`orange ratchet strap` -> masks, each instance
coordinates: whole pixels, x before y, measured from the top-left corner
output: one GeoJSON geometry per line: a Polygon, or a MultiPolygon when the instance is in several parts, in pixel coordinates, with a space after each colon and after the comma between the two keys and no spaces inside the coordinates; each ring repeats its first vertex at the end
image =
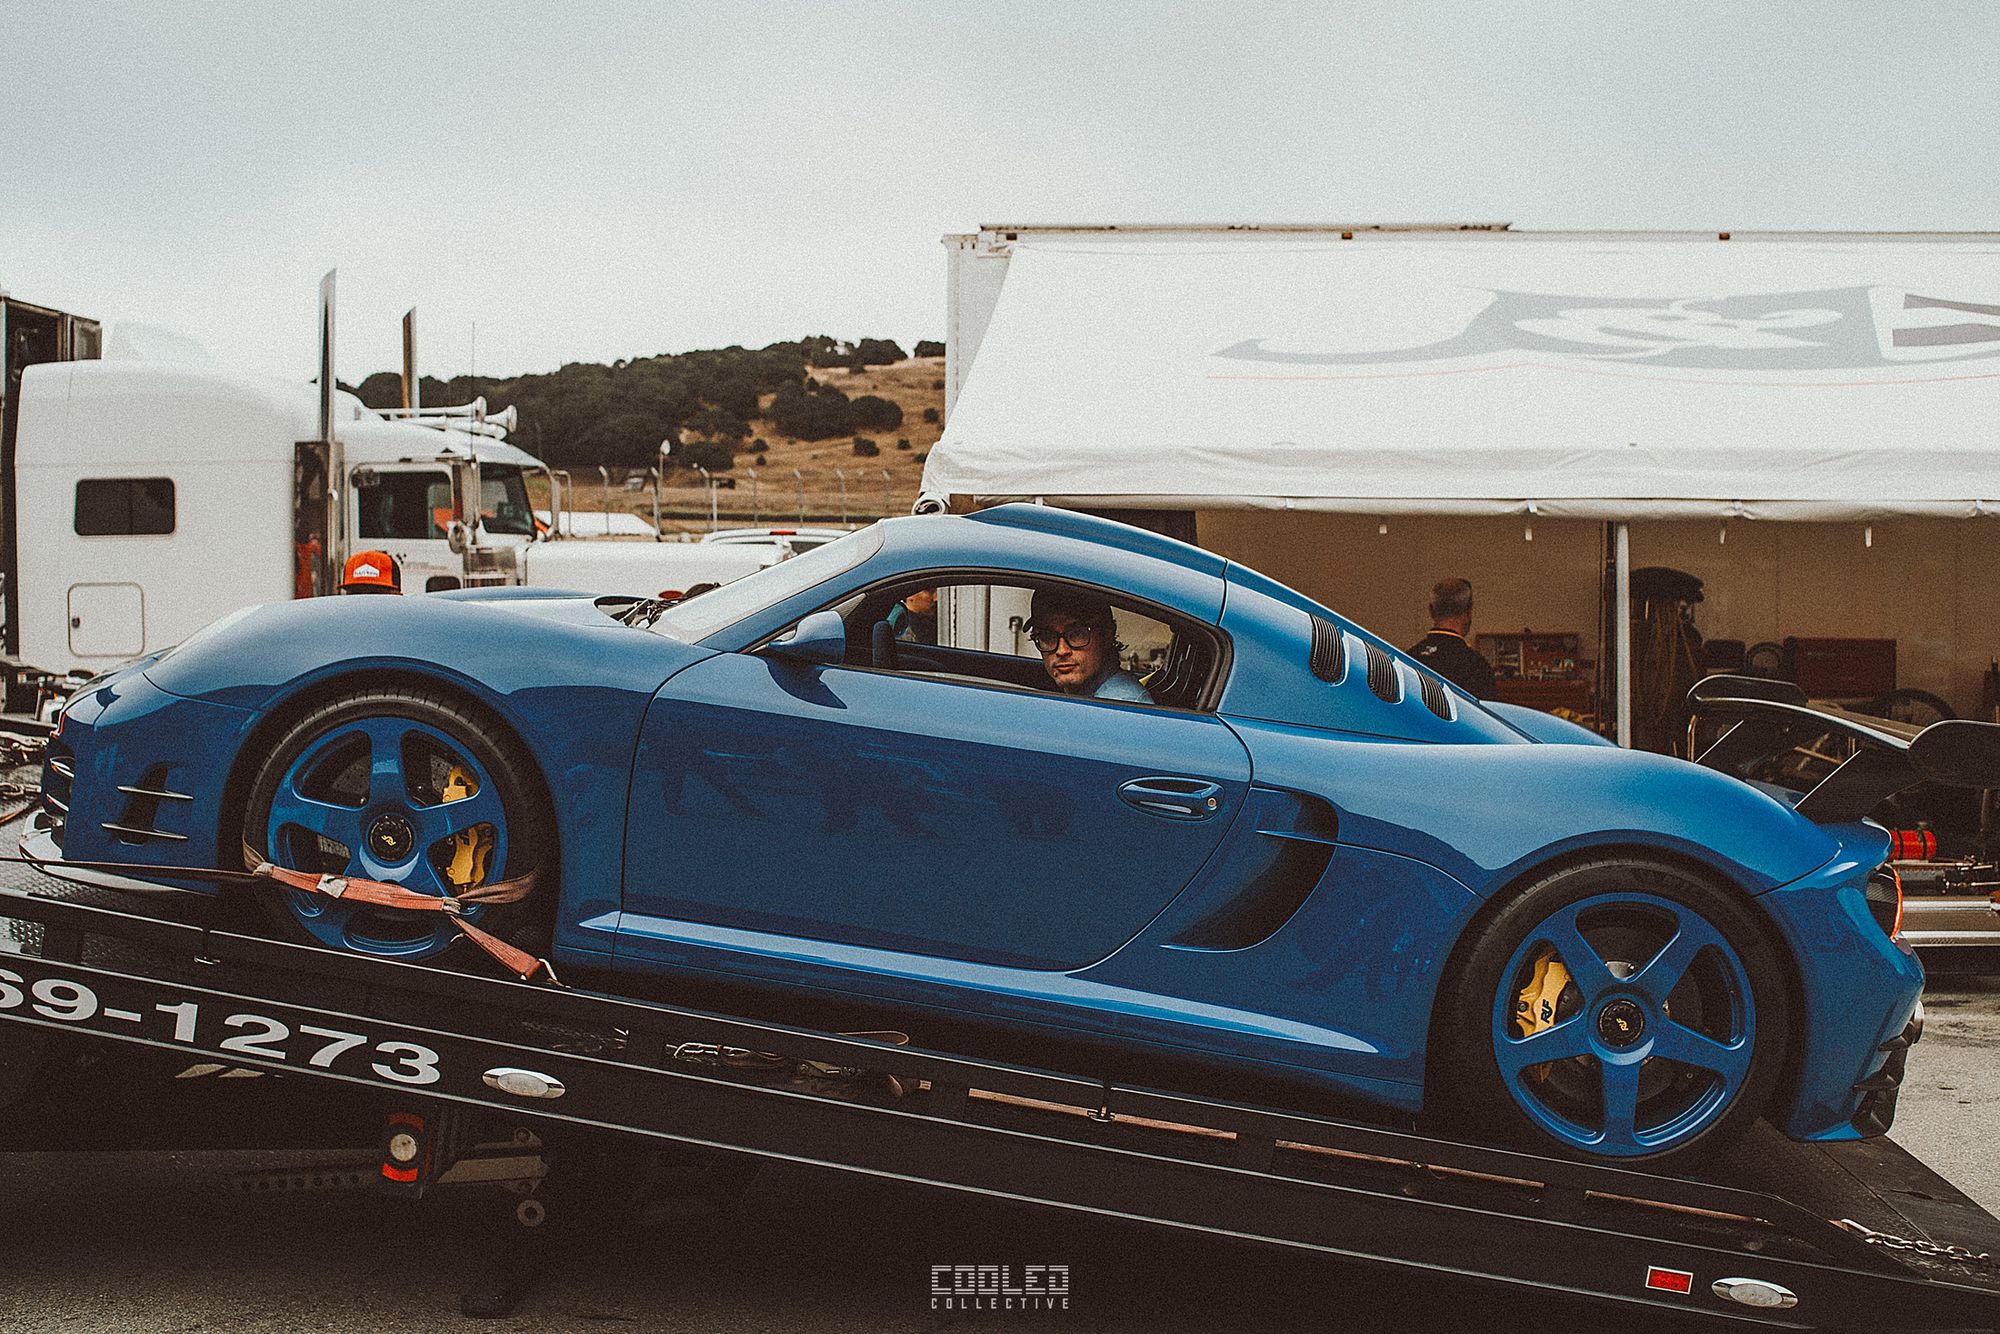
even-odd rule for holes
{"type": "Polygon", "coordinates": [[[462,917],[466,907],[520,901],[532,891],[537,875],[532,871],[515,879],[470,887],[449,898],[422,894],[399,885],[355,877],[320,875],[272,865],[246,843],[243,849],[247,870],[196,868],[137,863],[39,859],[24,855],[0,855],[0,861],[33,866],[46,872],[93,871],[254,886],[280,885],[289,889],[377,907],[409,911],[445,913],[457,931],[523,982],[543,973],[551,984],[562,985],[549,962],[509,944],[462,917]]]}
{"type": "Polygon", "coordinates": [[[531,980],[537,972],[545,973],[552,984],[561,985],[550,963],[510,944],[464,919],[462,915],[467,906],[516,902],[528,896],[535,883],[535,871],[514,879],[465,888],[453,896],[440,897],[410,890],[400,885],[348,876],[309,873],[271,864],[245,841],[242,851],[251,876],[271,881],[294,890],[387,909],[446,914],[457,931],[522,981],[531,980]]]}

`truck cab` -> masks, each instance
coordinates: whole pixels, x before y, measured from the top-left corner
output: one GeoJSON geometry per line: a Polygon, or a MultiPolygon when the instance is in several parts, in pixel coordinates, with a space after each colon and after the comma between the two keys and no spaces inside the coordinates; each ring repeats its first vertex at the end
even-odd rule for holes
{"type": "Polygon", "coordinates": [[[378,549],[395,557],[401,566],[406,592],[436,592],[468,586],[518,582],[518,549],[539,537],[527,488],[527,472],[541,469],[540,461],[504,441],[454,430],[424,432],[428,440],[413,438],[407,422],[357,421],[340,433],[346,471],[344,528],[352,549],[378,549]],[[477,501],[460,512],[461,498],[477,492],[477,501]]]}

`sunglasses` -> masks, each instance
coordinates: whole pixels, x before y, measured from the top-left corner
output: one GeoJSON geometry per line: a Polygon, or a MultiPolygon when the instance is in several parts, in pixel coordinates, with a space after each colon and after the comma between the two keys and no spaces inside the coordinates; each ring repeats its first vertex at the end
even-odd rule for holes
{"type": "Polygon", "coordinates": [[[1061,631],[1047,627],[1035,627],[1030,630],[1029,637],[1039,651],[1045,654],[1055,651],[1059,642],[1065,643],[1072,649],[1081,651],[1090,647],[1098,636],[1096,628],[1086,624],[1074,624],[1061,631]]]}

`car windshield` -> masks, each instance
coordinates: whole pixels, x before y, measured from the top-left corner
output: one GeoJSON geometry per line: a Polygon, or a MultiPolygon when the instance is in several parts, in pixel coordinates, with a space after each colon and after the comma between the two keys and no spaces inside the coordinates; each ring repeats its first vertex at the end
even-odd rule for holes
{"type": "Polygon", "coordinates": [[[649,628],[681,641],[696,641],[860,565],[878,551],[883,541],[880,525],[873,525],[664,609],[651,622],[649,628]]]}
{"type": "Polygon", "coordinates": [[[502,464],[482,464],[480,471],[480,507],[482,524],[487,533],[532,536],[536,530],[522,470],[518,466],[502,464]]]}

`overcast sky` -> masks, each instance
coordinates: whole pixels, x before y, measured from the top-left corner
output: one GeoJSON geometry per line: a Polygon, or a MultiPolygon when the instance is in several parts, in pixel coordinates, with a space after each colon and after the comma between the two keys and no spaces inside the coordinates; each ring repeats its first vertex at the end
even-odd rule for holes
{"type": "Polygon", "coordinates": [[[177,329],[227,365],[303,379],[312,372],[316,281],[338,266],[341,378],[396,366],[400,313],[418,307],[426,374],[465,372],[489,375],[821,333],[914,340],[944,336],[944,235],[988,222],[1505,220],[1526,228],[1999,229],[2000,6],[1989,3],[1578,3],[1080,3],[429,3],[425,0],[214,3],[0,0],[10,94],[0,115],[0,287],[26,301],[177,329]]]}

